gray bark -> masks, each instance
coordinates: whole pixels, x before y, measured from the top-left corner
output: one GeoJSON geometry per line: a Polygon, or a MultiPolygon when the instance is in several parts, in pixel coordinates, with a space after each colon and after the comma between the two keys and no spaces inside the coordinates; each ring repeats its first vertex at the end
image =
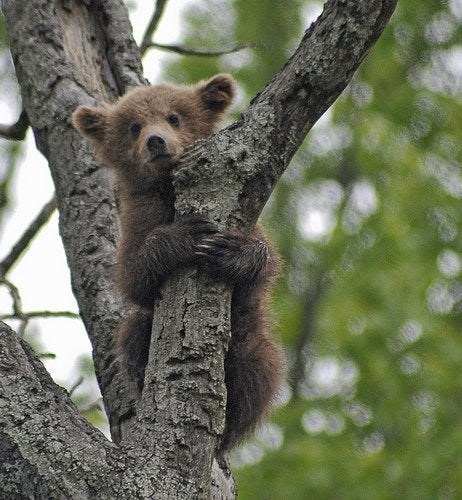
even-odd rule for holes
{"type": "Polygon", "coordinates": [[[112,189],[106,174],[97,168],[90,150],[70,124],[70,115],[78,104],[113,99],[124,92],[128,87],[145,83],[141,71],[137,48],[131,37],[131,29],[123,2],[108,1],[89,9],[79,2],[52,2],[44,0],[33,2],[4,2],[3,9],[9,30],[11,50],[21,88],[24,106],[33,129],[38,147],[48,160],[55,186],[60,217],[60,230],[71,271],[73,289],[94,350],[95,369],[109,416],[114,439],[118,438],[120,417],[133,406],[123,378],[114,365],[110,347],[112,334],[123,311],[113,292],[112,273],[116,236],[116,210],[112,189]]]}
{"type": "MultiPolygon", "coordinates": [[[[7,329],[0,330],[0,404],[7,409],[0,414],[0,451],[0,492],[31,497],[31,483],[37,498],[51,496],[81,498],[176,498],[233,497],[232,478],[212,460],[223,426],[225,399],[223,359],[230,333],[229,320],[229,290],[188,268],[167,282],[162,300],[156,307],[156,321],[143,394],[139,402],[111,354],[111,336],[124,309],[113,293],[111,273],[116,237],[114,196],[106,176],[95,164],[90,151],[70,125],[69,117],[75,106],[113,99],[132,85],[144,84],[138,51],[131,36],[126,12],[121,0],[80,1],[76,0],[35,0],[28,2],[4,0],[3,4],[24,105],[40,150],[47,157],[56,187],[60,219],[60,229],[71,270],[73,287],[94,351],[95,368],[110,421],[114,444],[108,442],[80,418],[64,393],[53,385],[32,353],[7,329]],[[28,415],[27,425],[21,423],[21,415],[28,415]]],[[[297,51],[271,83],[256,98],[240,120],[222,132],[189,148],[175,175],[178,213],[198,211],[206,213],[222,227],[231,226],[252,227],[277,181],[310,128],[340,94],[390,18],[397,0],[330,0],[318,21],[307,31],[297,51]]]]}
{"type": "Polygon", "coordinates": [[[122,465],[125,460],[115,444],[110,442],[84,420],[70,400],[65,390],[55,385],[41,363],[26,343],[5,325],[0,322],[0,401],[1,415],[0,438],[0,498],[110,498],[110,491],[115,494],[120,484],[122,465]],[[119,473],[114,473],[118,467],[119,473]],[[100,497],[98,492],[104,492],[100,497]]]}

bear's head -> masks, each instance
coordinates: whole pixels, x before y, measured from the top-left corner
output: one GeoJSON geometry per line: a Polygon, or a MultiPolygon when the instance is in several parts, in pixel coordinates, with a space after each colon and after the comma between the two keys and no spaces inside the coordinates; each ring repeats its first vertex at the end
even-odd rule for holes
{"type": "Polygon", "coordinates": [[[104,166],[115,169],[119,175],[128,179],[135,177],[139,180],[143,178],[154,180],[165,175],[171,165],[179,158],[186,147],[198,139],[206,137],[217,131],[224,113],[233,100],[235,93],[235,82],[230,75],[220,74],[192,86],[176,86],[165,84],[134,88],[114,103],[99,107],[79,106],[72,115],[73,126],[84,136],[91,140],[98,160],[104,166]]]}

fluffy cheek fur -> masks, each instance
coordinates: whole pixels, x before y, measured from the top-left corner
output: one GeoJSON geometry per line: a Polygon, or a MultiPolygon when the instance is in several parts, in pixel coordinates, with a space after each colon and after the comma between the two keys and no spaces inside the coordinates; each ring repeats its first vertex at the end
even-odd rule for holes
{"type": "Polygon", "coordinates": [[[177,159],[181,154],[181,148],[178,142],[170,145],[172,152],[176,156],[169,159],[162,159],[153,161],[146,146],[146,141],[141,139],[133,140],[125,134],[121,134],[116,131],[109,129],[104,140],[100,142],[96,145],[95,150],[98,162],[110,169],[117,171],[117,175],[130,179],[147,180],[154,180],[162,177],[168,171],[173,161],[177,159]]]}
{"type": "Polygon", "coordinates": [[[109,128],[106,132],[104,140],[95,145],[94,149],[97,157],[98,162],[108,168],[117,170],[122,175],[125,171],[129,174],[135,173],[134,167],[138,164],[140,159],[137,157],[136,144],[127,141],[127,137],[117,133],[109,128]]]}

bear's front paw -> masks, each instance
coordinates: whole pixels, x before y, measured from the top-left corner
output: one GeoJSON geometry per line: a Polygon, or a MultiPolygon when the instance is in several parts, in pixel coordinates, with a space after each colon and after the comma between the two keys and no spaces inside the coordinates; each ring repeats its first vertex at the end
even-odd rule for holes
{"type": "Polygon", "coordinates": [[[192,214],[183,216],[177,221],[177,225],[186,230],[189,235],[196,244],[201,242],[205,237],[212,235],[218,231],[216,225],[211,222],[204,216],[200,214],[192,214]]]}
{"type": "Polygon", "coordinates": [[[268,248],[265,242],[250,237],[236,231],[224,231],[205,237],[197,246],[196,254],[202,261],[207,271],[218,278],[228,281],[235,282],[251,280],[260,272],[265,265],[268,257],[268,248]]]}

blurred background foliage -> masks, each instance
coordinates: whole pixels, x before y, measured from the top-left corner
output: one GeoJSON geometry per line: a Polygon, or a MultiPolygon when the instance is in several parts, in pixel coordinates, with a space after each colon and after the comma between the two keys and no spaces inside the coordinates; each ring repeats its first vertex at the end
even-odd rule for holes
{"type": "MultiPolygon", "coordinates": [[[[273,298],[276,336],[280,337],[288,353],[290,377],[270,423],[262,427],[257,436],[233,453],[232,462],[242,499],[329,499],[462,498],[462,222],[461,217],[462,163],[462,0],[400,0],[393,18],[345,92],[315,126],[278,185],[264,212],[264,224],[286,264],[273,298]]],[[[238,79],[240,90],[235,117],[246,108],[250,99],[273,77],[296,46],[306,28],[322,10],[322,2],[305,0],[277,2],[270,0],[196,0],[182,20],[181,44],[206,50],[225,48],[236,42],[252,42],[256,47],[220,57],[175,56],[163,66],[161,78],[179,83],[194,82],[220,71],[230,72],[238,79]]],[[[0,151],[13,169],[18,146],[12,145],[0,151]]],[[[8,169],[1,170],[1,187],[8,181],[8,169]]],[[[4,30],[0,18],[0,43],[5,46],[4,30]]],[[[8,199],[2,187],[0,209],[8,199]]],[[[9,76],[0,71],[0,85],[9,76]]]]}

